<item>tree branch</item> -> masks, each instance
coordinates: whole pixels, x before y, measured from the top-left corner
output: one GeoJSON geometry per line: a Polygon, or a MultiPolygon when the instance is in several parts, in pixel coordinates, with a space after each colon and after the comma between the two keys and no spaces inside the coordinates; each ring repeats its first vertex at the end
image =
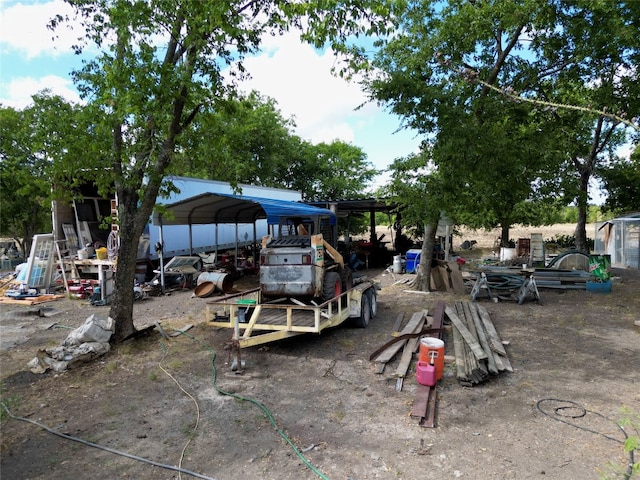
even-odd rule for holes
{"type": "Polygon", "coordinates": [[[499,41],[497,50],[499,53],[496,63],[490,73],[487,81],[488,85],[486,85],[481,94],[482,96],[486,96],[488,92],[488,86],[495,84],[500,71],[512,49],[514,48],[518,41],[520,34],[526,25],[521,24],[510,40],[504,50],[501,51],[499,41]]]}

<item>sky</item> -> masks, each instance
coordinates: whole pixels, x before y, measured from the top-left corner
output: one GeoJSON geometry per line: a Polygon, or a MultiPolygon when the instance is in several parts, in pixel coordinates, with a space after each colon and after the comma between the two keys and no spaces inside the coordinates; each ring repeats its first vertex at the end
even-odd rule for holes
{"type": "MultiPolygon", "coordinates": [[[[285,118],[293,118],[297,126],[295,134],[315,144],[340,140],[361,148],[375,168],[383,171],[395,159],[418,151],[420,139],[414,131],[400,129],[401,119],[367,100],[359,86],[331,75],[331,68],[336,59],[330,51],[321,52],[301,43],[294,33],[281,37],[270,37],[260,54],[248,59],[244,65],[253,78],[243,84],[246,91],[255,90],[276,100],[278,107],[285,118]],[[363,102],[365,107],[356,110],[363,102]]],[[[56,40],[46,25],[54,15],[70,11],[68,5],[60,0],[0,0],[0,104],[20,109],[26,107],[30,102],[32,95],[46,88],[70,101],[81,101],[70,77],[71,70],[80,66],[80,58],[72,53],[71,47],[76,35],[64,29],[56,29],[56,40]]],[[[382,184],[388,176],[382,174],[376,181],[376,186],[382,184]]]]}

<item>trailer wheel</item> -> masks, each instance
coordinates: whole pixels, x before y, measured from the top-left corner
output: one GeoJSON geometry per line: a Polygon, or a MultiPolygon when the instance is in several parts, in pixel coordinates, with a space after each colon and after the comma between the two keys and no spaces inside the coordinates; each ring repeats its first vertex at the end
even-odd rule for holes
{"type": "Polygon", "coordinates": [[[374,288],[371,288],[366,291],[366,295],[369,297],[370,309],[371,315],[370,313],[371,318],[375,318],[377,314],[377,296],[376,292],[374,288]]]}
{"type": "Polygon", "coordinates": [[[323,300],[327,301],[342,294],[342,281],[339,274],[336,272],[329,272],[325,274],[323,281],[323,300]]]}
{"type": "Polygon", "coordinates": [[[353,325],[358,328],[365,328],[368,326],[371,316],[371,297],[365,291],[361,298],[361,311],[360,316],[353,319],[353,325]]]}

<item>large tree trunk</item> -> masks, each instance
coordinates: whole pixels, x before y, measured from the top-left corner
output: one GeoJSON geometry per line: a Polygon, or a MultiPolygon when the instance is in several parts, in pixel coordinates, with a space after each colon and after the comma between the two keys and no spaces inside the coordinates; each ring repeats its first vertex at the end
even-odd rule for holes
{"type": "Polygon", "coordinates": [[[576,248],[579,251],[588,254],[589,250],[587,240],[586,229],[588,210],[588,185],[591,174],[590,170],[585,169],[580,172],[580,189],[577,202],[578,212],[578,217],[576,226],[574,231],[576,248]]]}
{"type": "Polygon", "coordinates": [[[509,225],[505,222],[503,222],[501,226],[501,247],[509,247],[509,243],[510,239],[509,237],[510,233],[510,225],[509,225]]]}
{"type": "Polygon", "coordinates": [[[115,322],[115,332],[111,340],[113,344],[118,343],[136,331],[133,322],[134,280],[139,240],[142,230],[136,223],[136,212],[134,208],[137,202],[135,198],[125,198],[119,205],[119,212],[120,224],[119,228],[120,244],[117,260],[117,266],[115,274],[115,287],[111,302],[110,316],[115,322]]]}
{"type": "Polygon", "coordinates": [[[420,261],[417,272],[416,283],[416,290],[423,291],[431,291],[430,286],[431,267],[438,222],[437,216],[436,219],[424,224],[424,238],[421,253],[420,261]]]}
{"type": "Polygon", "coordinates": [[[581,163],[579,157],[574,157],[573,162],[575,167],[580,176],[580,182],[577,200],[578,212],[578,220],[574,234],[577,250],[586,254],[590,253],[587,241],[586,229],[588,210],[588,203],[589,199],[588,188],[590,179],[594,172],[598,163],[598,156],[609,143],[615,131],[615,124],[608,129],[604,129],[604,124],[605,117],[599,116],[594,132],[591,149],[588,156],[581,163]]]}

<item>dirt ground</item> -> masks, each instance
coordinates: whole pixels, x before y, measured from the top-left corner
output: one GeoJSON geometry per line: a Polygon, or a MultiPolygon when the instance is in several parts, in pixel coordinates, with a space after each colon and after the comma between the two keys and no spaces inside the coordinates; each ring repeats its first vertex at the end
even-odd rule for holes
{"type": "MultiPolygon", "coordinates": [[[[176,478],[253,479],[521,479],[587,479],[618,478],[611,471],[625,472],[629,456],[623,449],[625,434],[614,422],[635,416],[636,428],[626,428],[626,435],[636,435],[640,410],[640,328],[634,325],[640,313],[640,271],[615,270],[612,293],[599,294],[578,290],[540,290],[542,303],[482,302],[506,345],[514,373],[504,372],[479,385],[465,388],[456,381],[454,364],[448,362],[438,387],[436,428],[423,428],[409,415],[416,393],[415,373],[411,372],[401,392],[396,391],[395,359],[382,374],[376,374],[368,356],[390,338],[397,316],[403,312],[405,323],[416,310],[432,309],[436,302],[468,301],[470,296],[443,293],[419,294],[407,292],[407,285],[395,282],[407,276],[373,269],[367,273],[379,282],[378,315],[365,330],[343,325],[316,335],[303,336],[242,350],[246,366],[242,376],[231,371],[225,347],[231,331],[207,326],[206,301],[185,290],[136,302],[134,318],[138,328],[159,321],[167,333],[193,323],[187,334],[165,339],[156,332],[140,340],[122,344],[98,360],[63,373],[32,374],[26,366],[39,349],[56,346],[90,315],[108,316],[108,307],[89,306],[86,301],[64,299],[34,307],[2,305],[0,319],[2,399],[13,415],[36,422],[62,434],[110,449],[96,448],[51,434],[37,425],[3,415],[0,472],[3,479],[171,479],[176,478]],[[181,467],[183,473],[163,467],[181,467]]],[[[453,355],[453,342],[445,332],[446,355],[453,355]]]]}

